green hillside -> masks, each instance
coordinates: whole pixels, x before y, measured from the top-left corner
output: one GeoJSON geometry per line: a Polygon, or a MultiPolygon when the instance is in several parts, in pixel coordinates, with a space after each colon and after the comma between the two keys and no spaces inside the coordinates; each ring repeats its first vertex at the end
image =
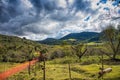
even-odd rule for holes
{"type": "Polygon", "coordinates": [[[93,32],[82,32],[80,33],[72,33],[67,35],[62,38],[61,39],[61,40],[72,39],[76,39],[81,41],[82,40],[90,39],[91,38],[99,35],[99,33],[93,32]]]}
{"type": "Polygon", "coordinates": [[[65,41],[69,43],[70,44],[78,44],[80,42],[99,42],[100,36],[101,33],[93,32],[82,32],[80,33],[71,33],[59,39],[50,38],[44,39],[46,40],[38,41],[39,42],[45,44],[52,45],[56,45],[61,44],[65,41]]]}
{"type": "Polygon", "coordinates": [[[47,38],[47,39],[41,41],[37,41],[40,43],[52,45],[57,45],[61,44],[62,41],[58,39],[51,38],[47,38]]]}
{"type": "Polygon", "coordinates": [[[24,38],[23,39],[15,36],[12,36],[0,35],[0,62],[8,62],[6,61],[15,62],[22,62],[26,61],[35,57],[35,55],[33,54],[35,51],[35,47],[39,48],[40,50],[42,45],[36,42],[29,40],[28,40],[24,38]]]}

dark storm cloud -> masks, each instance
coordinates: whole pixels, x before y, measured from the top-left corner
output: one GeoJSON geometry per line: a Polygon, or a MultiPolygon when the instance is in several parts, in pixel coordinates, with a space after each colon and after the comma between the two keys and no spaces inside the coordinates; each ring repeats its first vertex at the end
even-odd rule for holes
{"type": "Polygon", "coordinates": [[[0,22],[4,22],[9,20],[7,19],[11,19],[10,18],[9,14],[7,10],[7,5],[6,7],[2,0],[0,2],[0,22]]]}
{"type": "Polygon", "coordinates": [[[32,5],[33,5],[36,10],[37,13],[41,13],[40,12],[43,8],[43,6],[41,0],[30,0],[32,5]]]}
{"type": "Polygon", "coordinates": [[[11,34],[20,35],[25,35],[26,32],[23,31],[24,26],[30,24],[31,24],[40,20],[41,18],[42,17],[38,17],[34,16],[34,10],[29,9],[31,10],[29,10],[25,9],[25,7],[22,2],[22,0],[1,0],[0,5],[0,32],[7,32],[11,34]]]}
{"type": "Polygon", "coordinates": [[[47,12],[53,12],[53,10],[57,9],[57,1],[53,0],[30,0],[31,4],[33,5],[36,10],[36,11],[38,14],[43,10],[45,10],[47,12]]]}
{"type": "MultiPolygon", "coordinates": [[[[74,13],[71,13],[74,8],[75,8],[76,12],[79,11],[86,11],[84,12],[88,11],[86,12],[90,11],[88,12],[92,11],[88,8],[90,7],[90,3],[89,1],[79,0],[73,0],[75,1],[71,4],[73,5],[69,5],[69,0],[66,0],[66,3],[68,7],[66,8],[68,9],[65,9],[61,7],[58,6],[58,1],[54,0],[29,0],[34,7],[33,6],[33,10],[37,11],[36,12],[36,15],[39,16],[41,14],[45,14],[42,16],[49,15],[51,16],[48,16],[52,19],[60,21],[66,21],[72,19],[72,18],[74,15],[74,13]],[[45,11],[44,12],[44,13],[41,12],[45,11]],[[66,11],[68,12],[63,12],[66,11]]],[[[21,6],[22,1],[20,0],[1,0],[0,13],[0,22],[6,22],[10,20],[11,18],[15,18],[17,16],[21,15],[25,12],[24,9],[22,11],[22,7],[23,8],[25,8],[21,6]],[[6,3],[8,4],[5,4],[6,3]]],[[[25,24],[27,23],[23,23],[21,24],[25,24]]],[[[29,14],[33,15],[32,13],[29,14]]]]}
{"type": "Polygon", "coordinates": [[[44,15],[49,15],[49,18],[53,19],[51,20],[60,21],[66,21],[71,19],[71,17],[73,17],[70,12],[71,5],[69,5],[69,0],[65,0],[67,5],[67,8],[64,8],[59,6],[59,2],[56,0],[30,0],[31,3],[34,7],[37,13],[35,14],[39,15],[39,14],[43,12],[41,11],[44,11],[44,15]]]}
{"type": "MultiPolygon", "coordinates": [[[[24,35],[25,32],[24,32],[20,29],[27,25],[31,26],[29,25],[36,22],[39,22],[47,16],[49,16],[47,17],[56,21],[64,21],[69,19],[70,17],[69,18],[68,14],[64,14],[63,9],[63,8],[58,6],[58,2],[55,0],[28,0],[33,6],[30,10],[25,9],[24,5],[20,5],[23,4],[22,1],[23,0],[1,0],[0,7],[0,23],[2,23],[2,25],[0,25],[0,31],[4,31],[11,32],[14,34],[19,35],[24,35]],[[57,12],[57,13],[55,12],[56,10],[57,12]],[[62,15],[61,13],[62,11],[62,15]]],[[[27,29],[30,29],[25,31],[27,31],[35,33],[35,34],[39,32],[36,27],[36,30],[34,30],[30,28],[27,29]]],[[[33,27],[34,29],[34,24],[33,27]]]]}
{"type": "Polygon", "coordinates": [[[23,11],[20,9],[23,7],[20,6],[21,2],[21,0],[8,0],[8,4],[7,9],[11,17],[16,17],[18,15],[22,14],[23,11]]]}
{"type": "Polygon", "coordinates": [[[10,20],[10,19],[15,17],[23,13],[22,8],[21,6],[20,8],[21,0],[1,0],[0,3],[0,22],[6,22],[10,20]]]}
{"type": "MultiPolygon", "coordinates": [[[[10,21],[1,25],[0,26],[1,30],[0,28],[0,31],[12,32],[13,34],[20,35],[25,35],[25,34],[27,30],[25,29],[24,31],[24,26],[27,25],[29,25],[33,23],[39,21],[37,20],[41,19],[33,16],[31,16],[27,14],[23,14],[25,15],[18,16],[10,20],[8,20],[10,21]],[[26,31],[25,32],[25,30],[26,30],[26,31]]],[[[32,31],[34,29],[30,29],[32,33],[32,31]]],[[[33,28],[35,27],[33,26],[32,26],[33,28]]]]}
{"type": "Polygon", "coordinates": [[[90,1],[80,0],[74,0],[74,2],[72,6],[73,6],[74,9],[75,7],[76,12],[81,11],[87,12],[91,11],[90,7],[91,5],[90,1]]]}
{"type": "Polygon", "coordinates": [[[47,35],[52,33],[52,32],[46,29],[47,27],[43,25],[39,24],[40,23],[45,22],[45,24],[47,24],[46,20],[46,16],[49,20],[54,21],[59,23],[60,22],[64,22],[72,20],[76,20],[75,15],[73,15],[79,11],[89,11],[90,3],[88,1],[80,0],[74,0],[74,2],[70,4],[69,5],[69,0],[65,0],[66,2],[66,8],[64,8],[61,6],[59,6],[59,1],[57,0],[28,0],[29,3],[31,3],[32,7],[28,9],[26,7],[22,0],[1,0],[0,5],[0,32],[6,32],[11,34],[20,35],[18,36],[25,35],[27,34],[25,33],[41,34],[47,34],[47,35]],[[75,12],[74,10],[75,8],[75,12]],[[43,28],[44,26],[45,28],[43,28]]]}

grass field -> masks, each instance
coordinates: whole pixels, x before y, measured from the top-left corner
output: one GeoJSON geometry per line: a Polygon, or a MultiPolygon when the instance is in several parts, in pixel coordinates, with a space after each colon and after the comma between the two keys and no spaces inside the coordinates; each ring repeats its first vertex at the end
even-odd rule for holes
{"type": "Polygon", "coordinates": [[[20,63],[14,63],[10,62],[12,63],[8,62],[0,62],[0,73],[5,71],[9,69],[10,68],[14,67],[20,63]]]}
{"type": "MultiPolygon", "coordinates": [[[[80,63],[82,62],[78,63],[79,62],[75,63],[74,62],[70,64],[71,66],[71,72],[72,80],[101,80],[103,79],[98,79],[98,75],[99,69],[101,66],[101,64],[94,63],[88,64],[82,64],[80,63]]],[[[46,80],[69,80],[69,70],[68,65],[69,64],[65,63],[64,64],[59,61],[61,61],[66,60],[62,58],[60,59],[56,59],[51,61],[47,61],[46,64],[46,80]]],[[[44,63],[37,63],[36,66],[32,66],[31,69],[31,73],[32,74],[28,75],[28,71],[27,69],[22,72],[19,73],[14,75],[15,76],[11,76],[8,80],[14,80],[12,79],[17,80],[43,80],[43,71],[39,65],[39,64],[41,65],[44,63]]],[[[112,65],[105,64],[104,67],[107,68],[111,67],[112,68],[112,72],[105,74],[103,78],[105,78],[102,80],[120,80],[120,66],[118,63],[117,65],[111,64],[112,65]]]]}

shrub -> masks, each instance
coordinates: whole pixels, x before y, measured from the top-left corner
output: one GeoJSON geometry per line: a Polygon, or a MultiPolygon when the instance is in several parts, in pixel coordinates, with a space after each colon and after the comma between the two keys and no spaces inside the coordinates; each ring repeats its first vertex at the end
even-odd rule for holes
{"type": "Polygon", "coordinates": [[[63,51],[58,50],[54,51],[54,52],[50,54],[49,58],[50,60],[53,59],[58,58],[62,58],[66,55],[62,52],[63,51]]]}

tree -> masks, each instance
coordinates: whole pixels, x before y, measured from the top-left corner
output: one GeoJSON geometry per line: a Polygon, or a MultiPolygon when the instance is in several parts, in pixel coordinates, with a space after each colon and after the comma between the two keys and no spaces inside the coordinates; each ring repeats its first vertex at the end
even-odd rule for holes
{"type": "Polygon", "coordinates": [[[103,38],[105,39],[109,46],[112,51],[112,55],[107,54],[109,53],[102,52],[108,55],[111,59],[116,60],[116,57],[119,52],[120,46],[120,34],[119,29],[115,29],[113,25],[109,25],[104,31],[103,29],[103,38]]]}
{"type": "MultiPolygon", "coordinates": [[[[31,62],[30,62],[33,58],[33,52],[32,48],[29,52],[29,61],[28,72],[29,76],[31,73],[31,62]]],[[[28,46],[29,48],[31,47],[29,46],[28,46]]]]}
{"type": "Polygon", "coordinates": [[[44,50],[43,48],[40,52],[39,60],[43,61],[43,68],[42,66],[43,74],[43,80],[47,79],[46,78],[46,61],[47,57],[46,59],[46,54],[48,51],[46,48],[44,50]]]}
{"type": "Polygon", "coordinates": [[[75,46],[72,46],[73,53],[74,53],[80,60],[83,56],[87,51],[87,46],[83,43],[79,44],[75,46]]]}

